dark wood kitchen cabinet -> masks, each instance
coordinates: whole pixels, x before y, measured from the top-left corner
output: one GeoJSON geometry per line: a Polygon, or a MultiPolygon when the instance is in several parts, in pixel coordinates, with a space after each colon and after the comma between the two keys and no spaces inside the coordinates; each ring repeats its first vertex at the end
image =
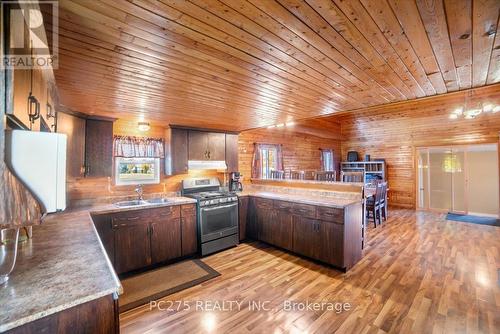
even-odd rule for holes
{"type": "Polygon", "coordinates": [[[188,160],[208,160],[208,133],[201,131],[188,131],[188,160]]]}
{"type": "Polygon", "coordinates": [[[169,207],[149,209],[150,229],[150,239],[152,264],[154,264],[170,260],[177,258],[181,256],[181,231],[180,210],[180,206],[169,206],[169,207]]]}
{"type": "Polygon", "coordinates": [[[227,171],[232,172],[239,171],[239,165],[238,144],[238,140],[239,136],[236,134],[230,134],[226,134],[225,153],[225,158],[227,166],[227,171]]]}
{"type": "Polygon", "coordinates": [[[319,226],[319,222],[318,220],[305,217],[295,216],[294,218],[293,227],[294,231],[293,236],[293,252],[312,258],[318,259],[321,251],[319,226]]]}
{"type": "Polygon", "coordinates": [[[342,208],[336,208],[298,203],[291,201],[274,200],[250,196],[249,201],[246,226],[248,236],[313,259],[327,263],[346,270],[350,268],[362,258],[361,240],[362,214],[361,202],[352,204],[342,208]]]}
{"type": "Polygon", "coordinates": [[[58,112],[57,123],[57,132],[60,133],[66,134],[67,138],[67,154],[66,158],[67,170],[67,179],[78,178],[84,176],[85,170],[85,142],[86,122],[85,118],[79,117],[62,112],[58,112]]]}
{"type": "Polygon", "coordinates": [[[150,229],[151,227],[151,251],[152,263],[154,264],[174,259],[181,256],[181,220],[179,218],[162,221],[162,220],[151,222],[150,229]]]}
{"type": "Polygon", "coordinates": [[[293,215],[289,212],[274,209],[275,222],[274,237],[273,241],[276,246],[288,250],[292,250],[293,242],[293,215]]]}
{"type": "Polygon", "coordinates": [[[157,264],[170,261],[197,253],[198,248],[197,235],[197,225],[196,208],[194,204],[177,205],[155,208],[140,209],[108,214],[92,214],[92,219],[106,251],[117,273],[121,274],[140,269],[157,264]]]}
{"type": "Polygon", "coordinates": [[[150,226],[139,216],[131,215],[127,217],[123,216],[112,218],[113,230],[114,228],[115,269],[118,274],[123,273],[139,269],[151,265],[150,226]]]}
{"type": "Polygon", "coordinates": [[[268,199],[261,198],[257,198],[255,201],[256,215],[255,217],[257,229],[257,235],[259,240],[272,244],[275,231],[275,223],[273,207],[273,201],[268,199]]]}
{"type": "Polygon", "coordinates": [[[196,207],[193,203],[193,205],[182,205],[181,210],[181,217],[182,251],[182,256],[186,256],[191,255],[197,253],[198,242],[197,237],[196,211],[196,207]]]}
{"type": "Polygon", "coordinates": [[[168,175],[172,175],[182,173],[186,173],[188,170],[188,130],[175,128],[171,128],[166,130],[166,143],[165,147],[166,151],[165,154],[167,159],[165,159],[166,163],[165,173],[168,175]]]}
{"type": "Polygon", "coordinates": [[[225,133],[219,133],[200,131],[190,130],[188,134],[188,160],[209,161],[225,161],[225,133]]]}
{"type": "Polygon", "coordinates": [[[86,119],[85,142],[85,176],[92,177],[103,177],[112,175],[113,138],[113,121],[86,119]]]}

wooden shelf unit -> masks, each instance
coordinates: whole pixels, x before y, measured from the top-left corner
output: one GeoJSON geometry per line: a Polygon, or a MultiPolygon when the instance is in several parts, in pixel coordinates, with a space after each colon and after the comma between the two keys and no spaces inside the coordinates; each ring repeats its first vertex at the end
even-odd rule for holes
{"type": "Polygon", "coordinates": [[[341,162],[341,171],[345,172],[364,171],[364,184],[369,183],[371,179],[375,178],[379,178],[384,181],[386,180],[387,171],[386,168],[387,167],[385,161],[359,161],[355,162],[341,162]]]}

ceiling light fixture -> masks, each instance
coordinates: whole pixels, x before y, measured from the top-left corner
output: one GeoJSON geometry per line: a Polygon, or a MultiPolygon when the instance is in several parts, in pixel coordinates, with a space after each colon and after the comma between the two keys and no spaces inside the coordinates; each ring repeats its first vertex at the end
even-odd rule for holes
{"type": "Polygon", "coordinates": [[[138,122],[138,127],[139,131],[144,132],[149,131],[150,129],[150,124],[146,122],[138,122]]]}
{"type": "Polygon", "coordinates": [[[500,106],[491,103],[479,102],[472,102],[472,91],[470,91],[465,97],[463,106],[457,108],[449,115],[449,119],[458,119],[461,115],[465,119],[474,119],[482,113],[487,113],[491,112],[495,113],[500,111],[500,106]]]}
{"type": "Polygon", "coordinates": [[[288,122],[284,125],[288,126],[292,126],[295,125],[295,122],[288,122]]]}
{"type": "Polygon", "coordinates": [[[286,124],[283,123],[278,124],[276,126],[277,128],[282,127],[286,124]]]}

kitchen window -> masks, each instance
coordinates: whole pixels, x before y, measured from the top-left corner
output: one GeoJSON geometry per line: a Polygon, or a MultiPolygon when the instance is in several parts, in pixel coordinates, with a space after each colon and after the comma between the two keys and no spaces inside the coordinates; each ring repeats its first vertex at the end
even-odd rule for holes
{"type": "Polygon", "coordinates": [[[115,157],[115,184],[118,185],[147,184],[155,184],[160,182],[160,158],[131,158],[115,157]]]}
{"type": "Polygon", "coordinates": [[[333,150],[329,149],[322,149],[321,152],[322,167],[324,171],[334,171],[334,157],[333,150]]]}
{"type": "Polygon", "coordinates": [[[147,138],[143,137],[114,136],[114,162],[115,168],[114,172],[115,178],[115,185],[152,184],[156,184],[160,182],[160,159],[164,157],[164,144],[162,139],[147,138]]]}
{"type": "Polygon", "coordinates": [[[278,144],[268,144],[254,143],[254,153],[252,163],[252,173],[251,171],[252,178],[259,179],[267,179],[272,178],[271,173],[274,170],[279,171],[283,171],[283,160],[282,145],[278,144]]]}
{"type": "Polygon", "coordinates": [[[261,155],[262,159],[261,166],[261,172],[262,178],[266,179],[271,178],[271,171],[273,170],[277,170],[277,148],[275,147],[267,147],[261,149],[261,155]]]}

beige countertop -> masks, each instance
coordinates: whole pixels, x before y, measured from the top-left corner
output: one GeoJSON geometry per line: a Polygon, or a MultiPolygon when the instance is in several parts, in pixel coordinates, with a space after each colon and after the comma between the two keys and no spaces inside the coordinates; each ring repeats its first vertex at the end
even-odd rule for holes
{"type": "Polygon", "coordinates": [[[245,191],[236,194],[240,197],[251,196],[278,200],[287,201],[298,203],[337,208],[343,208],[352,204],[361,202],[361,199],[354,199],[316,196],[305,193],[303,194],[291,194],[269,191],[253,191],[255,190],[245,191]]]}
{"type": "Polygon", "coordinates": [[[115,293],[120,294],[122,289],[120,282],[115,273],[95,229],[89,213],[108,213],[184,204],[195,203],[193,199],[178,196],[167,203],[129,208],[119,208],[111,204],[76,209],[49,215],[42,224],[33,227],[33,238],[19,245],[16,265],[7,283],[0,287],[0,333],[43,317],[101,297],[115,293]]]}

